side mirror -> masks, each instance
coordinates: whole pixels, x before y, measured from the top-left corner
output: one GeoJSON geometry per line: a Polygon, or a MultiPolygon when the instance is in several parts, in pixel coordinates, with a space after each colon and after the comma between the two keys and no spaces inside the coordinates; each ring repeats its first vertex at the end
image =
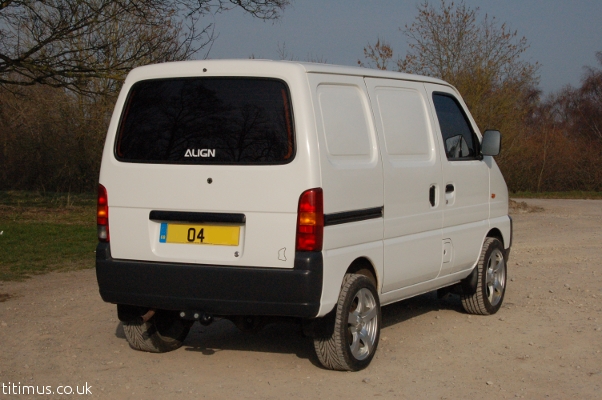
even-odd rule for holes
{"type": "Polygon", "coordinates": [[[487,156],[496,156],[500,153],[501,147],[501,133],[496,130],[486,130],[483,135],[481,147],[481,151],[482,155],[487,156]]]}

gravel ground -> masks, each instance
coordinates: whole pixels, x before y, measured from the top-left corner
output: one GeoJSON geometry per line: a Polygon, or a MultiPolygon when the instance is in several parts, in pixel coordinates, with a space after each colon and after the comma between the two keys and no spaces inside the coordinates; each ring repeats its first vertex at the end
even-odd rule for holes
{"type": "MultiPolygon", "coordinates": [[[[599,399],[602,385],[602,225],[602,200],[526,200],[528,207],[513,212],[515,235],[509,266],[509,281],[504,305],[496,315],[484,317],[466,315],[462,310],[459,298],[451,296],[438,300],[434,292],[382,308],[384,325],[376,357],[366,370],[353,373],[334,372],[320,368],[310,342],[293,323],[271,324],[258,334],[243,334],[225,319],[206,327],[195,324],[183,347],[168,354],[151,354],[134,351],[128,347],[114,305],[104,303],[99,296],[94,269],[37,276],[24,282],[0,282],[0,382],[5,398],[29,398],[33,396],[9,396],[9,383],[51,391],[62,390],[84,391],[87,384],[89,398],[260,398],[264,399],[303,398],[337,399],[343,397],[361,397],[450,399],[489,396],[513,398],[599,399]]],[[[43,398],[70,398],[54,394],[43,398]]]]}

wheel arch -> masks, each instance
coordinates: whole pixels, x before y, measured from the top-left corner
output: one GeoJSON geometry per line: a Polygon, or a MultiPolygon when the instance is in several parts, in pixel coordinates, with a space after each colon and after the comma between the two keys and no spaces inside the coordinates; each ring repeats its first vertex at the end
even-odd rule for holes
{"type": "MultiPolygon", "coordinates": [[[[453,287],[452,291],[453,290],[459,294],[463,294],[468,295],[476,293],[478,280],[478,259],[470,274],[466,277],[459,283],[453,287]]],[[[503,236],[501,232],[498,228],[492,228],[483,239],[482,244],[482,248],[488,238],[494,238],[500,241],[503,250],[504,246],[504,241],[503,236]]],[[[506,257],[507,259],[507,252],[505,252],[506,257]]]]}
{"type": "Polygon", "coordinates": [[[365,276],[372,281],[378,292],[379,290],[379,277],[373,264],[368,258],[364,257],[359,257],[353,261],[347,269],[346,274],[357,274],[365,276]]]}
{"type": "MultiPolygon", "coordinates": [[[[307,319],[303,320],[303,331],[305,335],[313,338],[320,337],[330,337],[333,333],[337,308],[337,304],[334,304],[332,309],[326,314],[320,317],[307,319]]],[[[377,293],[379,292],[379,277],[373,262],[367,256],[361,256],[354,259],[349,265],[342,276],[340,285],[339,294],[345,283],[345,276],[351,274],[358,274],[367,277],[375,286],[377,293]]]]}
{"type": "Polygon", "coordinates": [[[470,275],[460,283],[460,294],[464,310],[470,314],[483,315],[491,315],[496,313],[500,309],[504,297],[507,277],[506,258],[502,239],[495,236],[488,236],[485,240],[477,265],[470,275]],[[494,252],[501,253],[501,258],[494,252]]]}
{"type": "Polygon", "coordinates": [[[504,248],[505,248],[505,244],[502,232],[497,228],[494,228],[490,229],[486,236],[483,240],[483,244],[487,238],[495,238],[499,240],[504,248]]]}

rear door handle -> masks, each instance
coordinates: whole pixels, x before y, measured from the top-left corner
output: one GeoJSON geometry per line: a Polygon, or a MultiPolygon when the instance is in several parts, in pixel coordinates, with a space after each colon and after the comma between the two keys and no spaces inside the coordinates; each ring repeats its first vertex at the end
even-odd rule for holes
{"type": "Polygon", "coordinates": [[[435,185],[431,185],[429,191],[429,201],[432,207],[435,207],[436,203],[436,187],[435,185]]]}

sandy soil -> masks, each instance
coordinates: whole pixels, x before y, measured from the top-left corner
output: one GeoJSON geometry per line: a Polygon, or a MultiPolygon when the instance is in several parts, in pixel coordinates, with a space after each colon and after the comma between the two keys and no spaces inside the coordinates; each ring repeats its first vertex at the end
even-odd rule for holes
{"type": "Polygon", "coordinates": [[[574,200],[527,200],[528,205],[543,207],[543,212],[514,212],[515,239],[509,265],[509,282],[504,306],[497,315],[485,317],[470,316],[463,312],[458,297],[447,297],[438,301],[434,292],[383,308],[384,326],[377,355],[368,369],[354,373],[328,371],[319,367],[310,343],[295,324],[272,324],[257,335],[242,334],[228,320],[219,321],[208,327],[195,324],[182,349],[166,354],[149,354],[131,350],[126,342],[113,305],[104,303],[98,295],[94,270],[44,275],[22,282],[0,282],[0,384],[18,383],[22,385],[47,386],[71,385],[74,391],[87,384],[92,398],[256,398],[279,399],[287,397],[324,399],[381,397],[386,398],[474,398],[482,396],[567,399],[599,399],[602,391],[602,270],[602,201],[574,200]]]}

